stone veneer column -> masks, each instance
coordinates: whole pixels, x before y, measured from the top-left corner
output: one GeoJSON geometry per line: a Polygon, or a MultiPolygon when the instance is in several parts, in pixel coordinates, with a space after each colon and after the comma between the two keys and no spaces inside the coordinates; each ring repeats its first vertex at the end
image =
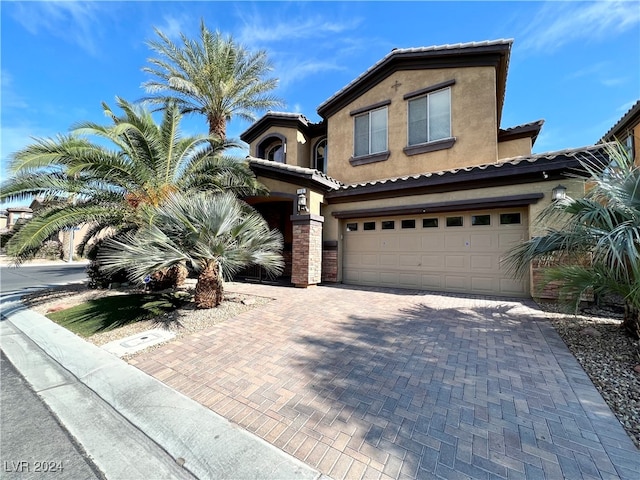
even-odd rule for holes
{"type": "Polygon", "coordinates": [[[322,262],[322,225],[325,219],[321,216],[310,214],[304,215],[291,215],[293,230],[292,261],[292,283],[297,287],[306,287],[317,284],[321,282],[322,262]]]}

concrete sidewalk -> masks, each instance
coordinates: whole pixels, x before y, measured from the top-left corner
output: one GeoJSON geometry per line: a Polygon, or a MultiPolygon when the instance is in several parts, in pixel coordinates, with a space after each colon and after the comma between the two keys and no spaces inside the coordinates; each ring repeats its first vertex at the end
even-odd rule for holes
{"type": "Polygon", "coordinates": [[[35,312],[23,308],[20,301],[3,301],[0,326],[0,348],[75,438],[83,446],[99,469],[111,480],[200,478],[206,479],[318,479],[319,472],[209,410],[114,356],[80,338],[35,312]]]}

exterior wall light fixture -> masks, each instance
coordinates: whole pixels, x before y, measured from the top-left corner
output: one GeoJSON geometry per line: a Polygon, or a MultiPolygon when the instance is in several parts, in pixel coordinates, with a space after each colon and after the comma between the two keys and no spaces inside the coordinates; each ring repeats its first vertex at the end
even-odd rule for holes
{"type": "Polygon", "coordinates": [[[566,187],[562,185],[557,185],[552,191],[552,199],[553,201],[564,200],[566,197],[566,192],[567,188],[566,187]]]}
{"type": "Polygon", "coordinates": [[[299,213],[305,213],[309,211],[307,206],[306,189],[303,188],[296,191],[297,195],[297,209],[299,213]]]}

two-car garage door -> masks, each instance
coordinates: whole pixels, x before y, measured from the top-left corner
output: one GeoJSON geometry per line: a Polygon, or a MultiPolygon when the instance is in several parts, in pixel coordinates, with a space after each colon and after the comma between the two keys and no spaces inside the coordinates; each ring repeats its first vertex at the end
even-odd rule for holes
{"type": "Polygon", "coordinates": [[[343,224],[344,239],[343,282],[348,284],[382,286],[427,290],[508,296],[529,296],[527,279],[515,279],[509,276],[501,260],[513,245],[528,237],[526,209],[493,210],[391,217],[366,218],[345,220],[343,224]]]}

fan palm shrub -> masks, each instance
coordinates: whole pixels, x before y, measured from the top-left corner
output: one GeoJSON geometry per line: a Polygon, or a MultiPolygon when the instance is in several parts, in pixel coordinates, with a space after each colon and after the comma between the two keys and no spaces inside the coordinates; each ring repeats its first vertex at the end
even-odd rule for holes
{"type": "Polygon", "coordinates": [[[545,234],[531,239],[511,250],[506,260],[517,275],[528,275],[530,262],[537,259],[551,264],[544,274],[544,282],[559,282],[561,300],[574,309],[578,308],[582,294],[592,292],[597,297],[608,295],[617,295],[624,299],[625,311],[622,328],[634,338],[640,338],[640,167],[634,165],[628,153],[620,145],[610,144],[607,148],[609,162],[605,165],[594,157],[581,162],[584,169],[588,174],[588,191],[583,198],[568,198],[554,202],[541,213],[537,221],[540,225],[553,225],[546,228],[545,234]],[[561,265],[556,264],[558,259],[562,259],[561,265]]]}
{"type": "Polygon", "coordinates": [[[177,191],[226,191],[241,196],[265,192],[245,162],[225,155],[226,149],[238,147],[238,143],[204,135],[183,136],[180,131],[181,112],[175,104],[169,104],[164,110],[161,122],[157,125],[149,111],[118,98],[117,103],[124,114],[118,116],[107,104],[103,104],[104,113],[112,122],[104,126],[90,122],[79,123],[70,134],[51,139],[35,139],[34,143],[12,155],[9,167],[11,177],[1,185],[0,200],[9,201],[39,196],[45,206],[7,242],[7,251],[19,262],[33,255],[46,239],[63,229],[83,224],[91,225],[78,253],[83,254],[88,241],[138,228],[145,222],[139,212],[144,206],[160,206],[168,196],[177,191]]]}
{"type": "Polygon", "coordinates": [[[251,122],[256,120],[254,112],[282,105],[282,101],[269,93],[277,87],[277,78],[266,78],[272,68],[265,51],[250,52],[243,46],[235,42],[231,36],[226,37],[219,32],[210,32],[201,19],[199,40],[192,40],[181,33],[181,44],[175,44],[159,29],[154,30],[160,39],[148,42],[149,47],[159,56],[148,60],[151,65],[142,70],[156,77],[142,84],[151,95],[143,100],[163,106],[169,101],[176,101],[182,113],[200,113],[206,118],[209,128],[209,134],[222,139],[226,138],[226,124],[235,116],[251,122]]]}
{"type": "Polygon", "coordinates": [[[108,270],[115,271],[126,266],[131,281],[137,282],[156,271],[168,269],[179,264],[189,264],[197,273],[194,301],[197,308],[211,308],[219,305],[223,299],[224,281],[246,266],[259,265],[269,274],[276,275],[281,274],[284,264],[281,253],[283,245],[282,234],[277,230],[270,230],[267,223],[260,214],[229,193],[217,194],[205,192],[191,195],[174,193],[161,205],[155,208],[147,207],[145,211],[149,221],[136,232],[127,233],[123,238],[107,240],[98,255],[101,265],[108,270]]]}

